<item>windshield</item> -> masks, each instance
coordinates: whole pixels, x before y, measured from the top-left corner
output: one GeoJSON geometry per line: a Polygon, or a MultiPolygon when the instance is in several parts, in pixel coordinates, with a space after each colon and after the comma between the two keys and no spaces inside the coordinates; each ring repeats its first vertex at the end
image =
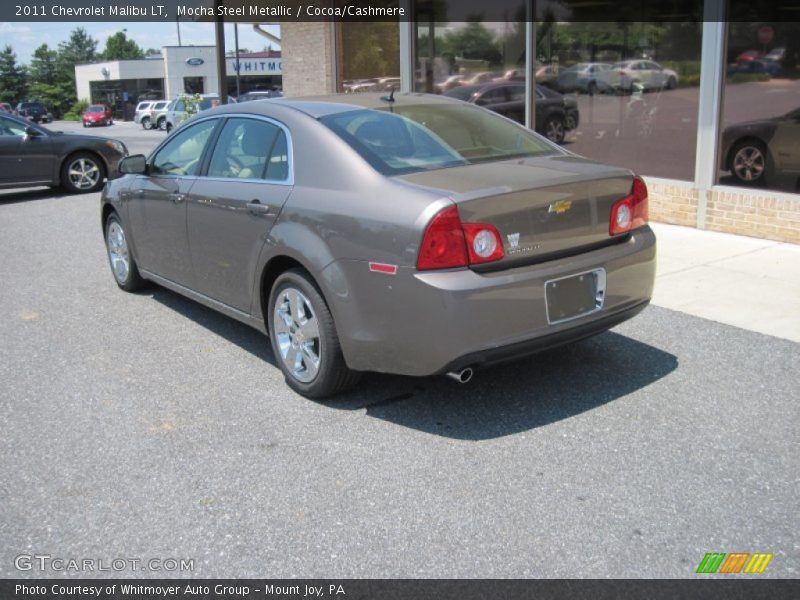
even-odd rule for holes
{"type": "Polygon", "coordinates": [[[378,110],[362,109],[324,116],[319,120],[344,140],[377,170],[385,175],[396,175],[463,165],[556,153],[553,147],[531,132],[488,111],[469,105],[420,104],[412,106],[378,110]]]}
{"type": "Polygon", "coordinates": [[[104,112],[104,108],[103,106],[93,105],[94,106],[90,106],[87,110],[87,112],[92,113],[100,113],[104,112]]]}

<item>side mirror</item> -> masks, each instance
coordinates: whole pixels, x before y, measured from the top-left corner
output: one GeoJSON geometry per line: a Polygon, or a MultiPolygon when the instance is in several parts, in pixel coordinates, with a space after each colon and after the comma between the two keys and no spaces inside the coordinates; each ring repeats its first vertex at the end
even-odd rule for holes
{"type": "Polygon", "coordinates": [[[25,130],[25,135],[29,138],[41,137],[41,132],[38,130],[30,126],[28,126],[25,130]]]}
{"type": "Polygon", "coordinates": [[[119,172],[123,174],[145,174],[147,169],[146,158],[143,154],[138,154],[129,156],[122,159],[119,164],[119,172]]]}

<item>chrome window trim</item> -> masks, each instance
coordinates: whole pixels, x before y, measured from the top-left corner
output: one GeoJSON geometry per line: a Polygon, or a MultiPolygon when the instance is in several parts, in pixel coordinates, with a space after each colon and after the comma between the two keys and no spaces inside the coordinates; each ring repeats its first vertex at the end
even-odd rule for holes
{"type": "Polygon", "coordinates": [[[245,118],[264,121],[282,130],[287,140],[287,151],[288,173],[287,178],[282,180],[277,180],[262,178],[233,178],[213,176],[209,176],[201,173],[196,177],[211,181],[217,181],[230,182],[234,181],[256,183],[265,183],[275,185],[294,186],[294,171],[293,144],[291,134],[285,124],[270,117],[248,113],[229,113],[225,115],[226,120],[237,118],[245,118]]]}
{"type": "MultiPolygon", "coordinates": [[[[288,176],[285,180],[276,180],[257,178],[240,178],[210,177],[202,173],[195,175],[158,175],[158,177],[187,178],[193,178],[211,181],[233,182],[264,183],[273,185],[294,186],[295,181],[294,174],[294,160],[293,141],[289,129],[285,124],[270,117],[248,113],[226,113],[193,119],[192,127],[202,122],[217,119],[226,121],[231,118],[247,118],[265,121],[281,129],[286,137],[287,142],[288,176]]],[[[169,136],[156,147],[147,159],[147,164],[152,165],[151,161],[169,140],[171,136],[169,136]]],[[[212,153],[216,146],[211,151],[212,153]]]]}
{"type": "MultiPolygon", "coordinates": [[[[156,147],[146,159],[147,168],[151,168],[154,160],[158,153],[170,142],[173,135],[169,135],[156,147]]],[[[194,179],[200,177],[200,174],[190,175],[177,175],[168,173],[164,174],[148,174],[144,175],[139,173],[139,177],[157,177],[161,179],[165,178],[180,179],[194,179]]],[[[224,119],[224,115],[213,115],[194,121],[189,127],[194,127],[203,122],[215,119],[224,119]]],[[[200,157],[202,159],[204,154],[207,153],[205,147],[200,157]]],[[[212,137],[215,132],[212,131],[212,137]]]]}

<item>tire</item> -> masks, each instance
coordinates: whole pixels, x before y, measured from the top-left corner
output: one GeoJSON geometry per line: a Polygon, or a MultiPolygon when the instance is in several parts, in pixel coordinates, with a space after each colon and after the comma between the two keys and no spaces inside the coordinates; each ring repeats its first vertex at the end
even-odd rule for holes
{"type": "Polygon", "coordinates": [[[171,123],[167,122],[166,123],[165,128],[167,133],[169,134],[172,131],[173,127],[171,123]]]}
{"type": "Polygon", "coordinates": [[[743,139],[734,145],[730,153],[729,168],[733,177],[738,183],[746,185],[762,185],[766,183],[766,173],[768,154],[764,143],[756,139],[743,139]]]}
{"type": "Polygon", "coordinates": [[[565,133],[565,123],[563,117],[551,116],[546,119],[543,132],[545,136],[552,142],[560,144],[564,141],[565,133]]]}
{"type": "Polygon", "coordinates": [[[85,129],[87,127],[87,123],[83,122],[83,124],[82,124],[85,129]]]}
{"type": "Polygon", "coordinates": [[[676,78],[671,76],[667,81],[666,85],[666,89],[668,90],[672,90],[676,88],[677,86],[677,82],[676,78]]]}
{"type": "Polygon", "coordinates": [[[70,193],[90,193],[98,191],[103,187],[105,178],[105,166],[100,158],[92,153],[78,152],[67,157],[61,168],[61,185],[70,193]]]}
{"type": "Polygon", "coordinates": [[[598,93],[598,87],[596,82],[592,81],[590,81],[587,86],[587,93],[592,96],[598,93]]]}
{"type": "Polygon", "coordinates": [[[166,119],[162,117],[162,118],[158,120],[157,125],[157,129],[162,130],[166,130],[166,119]]]}
{"type": "Polygon", "coordinates": [[[141,121],[141,125],[143,129],[147,130],[151,129],[151,121],[150,117],[144,117],[141,121]]]}
{"type": "Polygon", "coordinates": [[[148,286],[148,282],[141,277],[127,242],[127,235],[116,213],[112,212],[107,218],[104,229],[107,252],[112,273],[117,284],[120,288],[128,292],[133,292],[148,286]]]}
{"type": "Polygon", "coordinates": [[[322,295],[313,281],[306,272],[300,269],[289,269],[277,277],[270,293],[267,316],[270,341],[276,361],[284,375],[287,385],[299,394],[308,398],[319,399],[334,395],[352,386],[358,381],[360,374],[349,369],[343,357],[333,318],[322,295]]]}

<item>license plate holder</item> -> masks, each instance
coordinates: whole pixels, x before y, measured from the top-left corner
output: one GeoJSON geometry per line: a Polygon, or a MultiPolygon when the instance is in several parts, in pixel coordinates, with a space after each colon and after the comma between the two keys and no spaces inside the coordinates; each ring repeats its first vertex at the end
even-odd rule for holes
{"type": "Polygon", "coordinates": [[[589,315],[602,309],[605,297],[606,279],[605,269],[600,268],[546,281],[544,285],[545,289],[545,302],[548,323],[552,325],[589,315]]]}

